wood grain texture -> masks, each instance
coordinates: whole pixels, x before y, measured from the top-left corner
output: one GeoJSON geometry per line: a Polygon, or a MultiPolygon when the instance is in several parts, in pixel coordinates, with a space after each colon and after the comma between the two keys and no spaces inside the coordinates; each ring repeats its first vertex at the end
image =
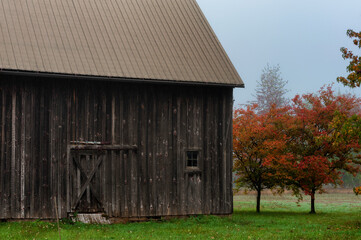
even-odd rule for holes
{"type": "Polygon", "coordinates": [[[82,211],[102,211],[110,217],[142,217],[175,216],[197,214],[228,214],[232,212],[232,185],[231,181],[232,155],[232,87],[198,87],[110,82],[86,81],[67,79],[55,79],[50,82],[44,78],[21,78],[3,74],[0,86],[0,151],[0,219],[55,218],[54,197],[59,202],[58,211],[60,217],[67,217],[72,211],[73,201],[81,201],[82,211]],[[186,150],[199,150],[199,170],[191,171],[186,169],[186,150]],[[72,154],[84,151],[90,154],[81,159],[81,171],[72,158],[72,154]],[[102,162],[98,163],[93,156],[104,153],[102,162]],[[91,179],[87,179],[94,169],[97,168],[91,179]]]}

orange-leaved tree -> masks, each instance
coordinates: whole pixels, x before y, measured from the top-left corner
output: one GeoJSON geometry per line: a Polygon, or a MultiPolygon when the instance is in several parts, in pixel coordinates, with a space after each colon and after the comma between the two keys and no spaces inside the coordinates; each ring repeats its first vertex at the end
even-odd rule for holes
{"type": "MultiPolygon", "coordinates": [[[[352,51],[350,51],[346,48],[342,47],[344,48],[341,48],[342,55],[344,59],[350,59],[350,63],[347,67],[347,71],[351,73],[345,78],[346,77],[339,77],[338,76],[337,81],[342,83],[346,86],[348,86],[352,88],[359,87],[360,87],[361,83],[361,56],[355,55],[354,55],[352,51]]],[[[355,46],[361,49],[361,32],[358,33],[350,29],[347,31],[347,35],[351,38],[353,38],[353,42],[355,46]]],[[[359,194],[361,194],[361,186],[357,188],[354,188],[354,192],[358,195],[359,194]]]]}
{"type": "Polygon", "coordinates": [[[266,165],[277,169],[289,177],[285,181],[285,185],[291,186],[296,193],[300,189],[307,195],[311,196],[311,213],[315,213],[315,196],[316,192],[322,193],[325,184],[332,184],[336,185],[341,183],[341,169],[356,174],[359,170],[359,164],[361,164],[359,152],[360,152],[360,118],[356,112],[360,103],[360,99],[349,95],[342,95],[336,96],[330,86],[320,90],[318,94],[308,94],[300,96],[296,96],[293,100],[292,111],[292,120],[290,124],[285,125],[283,130],[287,136],[287,148],[288,154],[284,154],[281,158],[274,157],[266,162],[266,165]]]}
{"type": "Polygon", "coordinates": [[[267,159],[275,155],[281,156],[285,148],[285,139],[283,133],[278,130],[276,122],[283,122],[278,120],[281,117],[288,111],[288,108],[278,108],[272,107],[268,110],[258,114],[256,113],[257,105],[249,105],[245,108],[235,109],[233,123],[233,142],[234,164],[234,171],[236,174],[236,178],[235,182],[238,189],[242,187],[257,191],[257,203],[256,210],[260,213],[260,203],[262,190],[276,187],[279,181],[275,174],[276,170],[263,164],[267,159]]]}
{"type": "MultiPolygon", "coordinates": [[[[342,55],[344,59],[349,59],[350,63],[347,67],[347,72],[348,70],[349,74],[346,78],[344,77],[338,77],[337,80],[345,85],[353,88],[358,87],[360,87],[361,83],[361,56],[356,55],[351,51],[345,47],[341,48],[342,55]]],[[[358,33],[354,31],[349,29],[346,34],[351,38],[353,38],[353,42],[357,47],[361,49],[361,32],[358,33]]]]}
{"type": "Polygon", "coordinates": [[[354,193],[357,195],[361,195],[361,186],[359,187],[357,187],[353,188],[354,193]]]}

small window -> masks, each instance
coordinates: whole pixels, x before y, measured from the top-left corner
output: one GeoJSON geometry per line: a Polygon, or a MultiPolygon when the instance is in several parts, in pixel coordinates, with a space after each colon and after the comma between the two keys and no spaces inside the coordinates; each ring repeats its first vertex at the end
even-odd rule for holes
{"type": "Polygon", "coordinates": [[[198,168],[199,166],[199,152],[197,151],[186,151],[186,160],[187,168],[198,168]]]}

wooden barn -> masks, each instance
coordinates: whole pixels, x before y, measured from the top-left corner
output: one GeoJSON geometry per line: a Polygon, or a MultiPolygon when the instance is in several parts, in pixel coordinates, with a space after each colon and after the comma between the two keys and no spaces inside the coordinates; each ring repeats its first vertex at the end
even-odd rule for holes
{"type": "Polygon", "coordinates": [[[63,218],[75,213],[102,213],[112,218],[136,218],[209,214],[222,215],[231,214],[233,209],[232,188],[232,125],[233,87],[243,87],[242,81],[197,4],[194,0],[0,0],[0,219],[54,219],[58,209],[59,217],[63,218]]]}

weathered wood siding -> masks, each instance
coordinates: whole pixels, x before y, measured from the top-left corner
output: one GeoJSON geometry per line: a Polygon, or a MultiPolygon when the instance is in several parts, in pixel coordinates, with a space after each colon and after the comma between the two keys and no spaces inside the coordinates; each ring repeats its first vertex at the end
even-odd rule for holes
{"type": "Polygon", "coordinates": [[[58,200],[60,217],[66,217],[71,208],[71,202],[74,198],[72,191],[76,176],[70,156],[69,146],[72,141],[93,141],[119,145],[136,145],[139,150],[106,150],[104,159],[101,163],[92,184],[97,189],[105,211],[111,217],[126,217],[204,214],[228,214],[232,212],[232,121],[233,89],[229,87],[220,87],[138,84],[75,80],[30,78],[0,75],[0,218],[55,218],[54,196],[58,200]],[[185,149],[200,149],[200,173],[186,171],[185,149]]]}

